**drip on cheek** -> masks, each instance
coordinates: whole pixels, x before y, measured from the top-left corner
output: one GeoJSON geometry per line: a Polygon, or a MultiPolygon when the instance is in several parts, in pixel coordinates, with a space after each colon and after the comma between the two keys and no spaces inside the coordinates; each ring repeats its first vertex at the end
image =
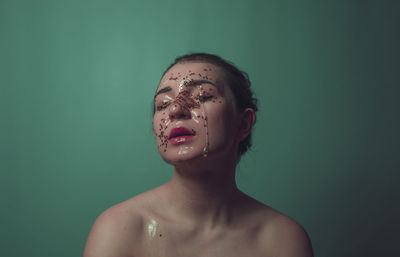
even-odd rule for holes
{"type": "MultiPolygon", "coordinates": [[[[192,118],[196,123],[200,123],[198,119],[203,118],[203,126],[205,129],[205,143],[203,149],[203,158],[207,158],[209,150],[209,141],[208,124],[208,120],[205,105],[203,101],[193,99],[193,97],[189,92],[188,87],[192,81],[192,80],[183,79],[179,86],[179,91],[178,95],[175,99],[172,104],[183,109],[184,111],[188,111],[192,114],[192,118]],[[201,116],[193,109],[200,108],[201,112],[201,116]]],[[[168,147],[168,136],[166,133],[170,120],[167,118],[162,118],[158,130],[158,134],[156,131],[156,134],[160,141],[159,147],[162,148],[163,152],[166,152],[168,147]]],[[[199,85],[200,99],[204,96],[205,92],[201,84],[199,85]]],[[[170,79],[174,80],[178,78],[176,78],[171,76],[170,79]]],[[[211,92],[212,88],[207,91],[211,92]]],[[[165,111],[162,115],[165,116],[165,111]]],[[[195,133],[194,129],[192,133],[195,133]]],[[[215,103],[215,100],[212,101],[215,103]]]]}
{"type": "MultiPolygon", "coordinates": [[[[208,119],[206,115],[206,109],[205,111],[204,101],[203,103],[202,101],[201,106],[202,117],[204,121],[205,133],[205,144],[203,150],[203,158],[207,158],[209,149],[209,143],[208,126],[208,119]]],[[[199,86],[200,92],[200,96],[202,97],[204,93],[203,87],[201,85],[199,86]]]]}
{"type": "Polygon", "coordinates": [[[192,116],[192,120],[193,120],[197,123],[199,123],[199,120],[201,117],[195,110],[191,110],[192,116]]]}

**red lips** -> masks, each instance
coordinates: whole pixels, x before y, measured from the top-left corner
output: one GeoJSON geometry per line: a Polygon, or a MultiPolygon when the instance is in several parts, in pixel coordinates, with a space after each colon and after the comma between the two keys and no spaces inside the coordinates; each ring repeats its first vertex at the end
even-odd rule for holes
{"type": "Polygon", "coordinates": [[[169,136],[169,139],[176,137],[183,136],[193,135],[195,134],[194,131],[188,129],[184,127],[178,127],[173,129],[172,129],[169,136]]]}
{"type": "Polygon", "coordinates": [[[195,133],[195,132],[184,127],[179,127],[172,129],[169,136],[169,141],[173,144],[178,144],[183,143],[187,141],[196,134],[195,133]]]}

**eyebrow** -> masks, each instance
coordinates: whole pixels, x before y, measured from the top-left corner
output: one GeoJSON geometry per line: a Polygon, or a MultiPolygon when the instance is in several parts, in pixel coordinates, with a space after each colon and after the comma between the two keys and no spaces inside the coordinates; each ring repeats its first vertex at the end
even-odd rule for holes
{"type": "MultiPolygon", "coordinates": [[[[195,86],[203,84],[210,84],[219,89],[219,87],[214,83],[208,80],[204,80],[204,79],[202,80],[191,80],[188,86],[195,86]]],[[[172,90],[171,86],[167,86],[157,91],[154,97],[155,98],[160,94],[168,92],[172,90]]]]}
{"type": "Polygon", "coordinates": [[[155,98],[160,94],[168,92],[172,90],[173,89],[169,86],[168,86],[166,87],[165,87],[156,92],[155,96],[153,97],[155,98]]]}

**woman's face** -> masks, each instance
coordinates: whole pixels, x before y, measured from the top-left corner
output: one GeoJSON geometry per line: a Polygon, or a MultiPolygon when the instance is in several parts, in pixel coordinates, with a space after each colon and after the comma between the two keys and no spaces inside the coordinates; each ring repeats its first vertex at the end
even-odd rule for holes
{"type": "Polygon", "coordinates": [[[220,68],[212,64],[201,62],[185,62],[174,65],[163,77],[157,89],[154,100],[155,108],[153,119],[153,129],[160,154],[165,161],[172,164],[190,160],[195,158],[214,157],[221,155],[236,153],[238,140],[236,136],[240,122],[239,113],[236,108],[234,96],[230,89],[224,82],[220,68]]]}

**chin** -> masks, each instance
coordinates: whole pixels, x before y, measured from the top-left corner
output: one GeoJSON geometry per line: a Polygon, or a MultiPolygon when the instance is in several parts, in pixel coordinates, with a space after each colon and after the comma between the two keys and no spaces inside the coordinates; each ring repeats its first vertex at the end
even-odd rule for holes
{"type": "Polygon", "coordinates": [[[187,149],[182,148],[174,150],[168,148],[167,152],[161,152],[160,150],[160,154],[163,160],[168,163],[174,166],[186,163],[188,164],[192,162],[196,163],[201,160],[203,159],[203,150],[199,151],[195,149],[187,149]]]}

